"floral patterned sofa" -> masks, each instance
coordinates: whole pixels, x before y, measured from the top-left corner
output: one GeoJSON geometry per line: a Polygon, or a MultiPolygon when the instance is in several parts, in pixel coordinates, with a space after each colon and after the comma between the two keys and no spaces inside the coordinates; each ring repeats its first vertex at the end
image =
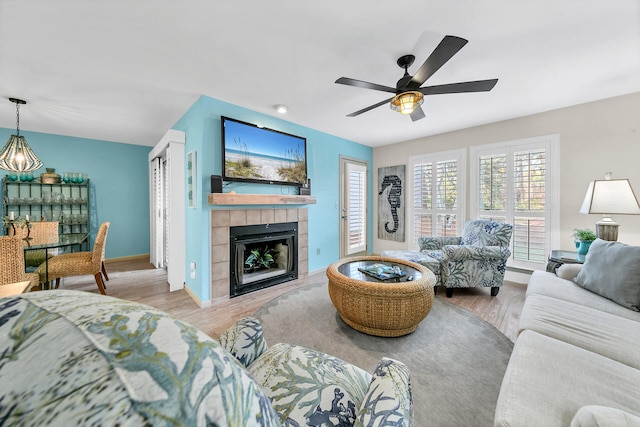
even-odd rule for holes
{"type": "Polygon", "coordinates": [[[436,285],[446,286],[447,297],[452,297],[454,288],[475,287],[490,287],[492,296],[496,296],[503,283],[507,260],[511,254],[509,247],[513,229],[511,224],[479,219],[466,221],[461,236],[453,237],[421,237],[417,240],[421,251],[383,251],[382,256],[400,258],[419,263],[431,269],[438,279],[436,285]]]}
{"type": "Polygon", "coordinates": [[[216,341],[197,329],[159,310],[140,304],[86,292],[56,290],[30,293],[0,299],[0,420],[10,425],[105,425],[138,426],[143,425],[202,426],[291,426],[412,425],[411,399],[408,370],[402,363],[389,359],[382,359],[373,375],[332,356],[293,345],[279,344],[267,348],[260,323],[252,318],[243,319],[226,332],[216,341]]]}

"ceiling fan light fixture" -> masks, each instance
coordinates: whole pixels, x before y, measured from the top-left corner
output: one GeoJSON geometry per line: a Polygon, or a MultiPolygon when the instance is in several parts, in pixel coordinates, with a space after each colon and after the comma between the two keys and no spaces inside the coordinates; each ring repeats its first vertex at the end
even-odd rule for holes
{"type": "Polygon", "coordinates": [[[392,110],[406,115],[412,114],[414,110],[420,106],[424,101],[424,97],[422,93],[417,91],[407,91],[409,92],[404,92],[397,95],[391,100],[390,107],[392,110]]]}
{"type": "Polygon", "coordinates": [[[17,130],[15,135],[11,135],[7,143],[0,151],[0,169],[15,172],[31,172],[42,167],[42,163],[32,150],[23,136],[20,136],[19,119],[19,106],[25,104],[27,101],[13,98],[8,99],[16,104],[16,126],[17,130]]]}

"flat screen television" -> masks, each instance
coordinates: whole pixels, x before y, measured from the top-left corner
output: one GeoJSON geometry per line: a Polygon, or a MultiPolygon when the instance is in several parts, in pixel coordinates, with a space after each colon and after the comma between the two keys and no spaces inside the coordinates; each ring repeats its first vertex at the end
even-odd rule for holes
{"type": "Polygon", "coordinates": [[[224,181],[236,181],[301,186],[307,182],[306,153],[306,138],[289,134],[227,117],[222,117],[222,177],[224,181]]]}

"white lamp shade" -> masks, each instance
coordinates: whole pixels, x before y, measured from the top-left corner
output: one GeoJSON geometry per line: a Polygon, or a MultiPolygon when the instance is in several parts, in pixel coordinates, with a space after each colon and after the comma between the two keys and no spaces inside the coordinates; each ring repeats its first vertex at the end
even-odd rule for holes
{"type": "Polygon", "coordinates": [[[640,207],[628,179],[612,179],[610,180],[595,180],[590,183],[581,208],[579,213],[586,214],[640,214],[640,207]]]}

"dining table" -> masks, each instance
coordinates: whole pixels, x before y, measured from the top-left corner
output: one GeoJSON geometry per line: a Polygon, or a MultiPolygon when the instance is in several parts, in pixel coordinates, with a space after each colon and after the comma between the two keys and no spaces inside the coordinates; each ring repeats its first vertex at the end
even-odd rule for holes
{"type": "Polygon", "coordinates": [[[50,256],[54,256],[61,252],[75,252],[81,248],[83,243],[88,242],[89,237],[89,233],[60,234],[57,239],[45,242],[40,241],[36,243],[30,243],[27,238],[23,249],[26,262],[28,251],[34,251],[43,250],[47,252],[47,256],[44,257],[45,273],[44,287],[49,287],[48,268],[48,261],[50,256]]]}

